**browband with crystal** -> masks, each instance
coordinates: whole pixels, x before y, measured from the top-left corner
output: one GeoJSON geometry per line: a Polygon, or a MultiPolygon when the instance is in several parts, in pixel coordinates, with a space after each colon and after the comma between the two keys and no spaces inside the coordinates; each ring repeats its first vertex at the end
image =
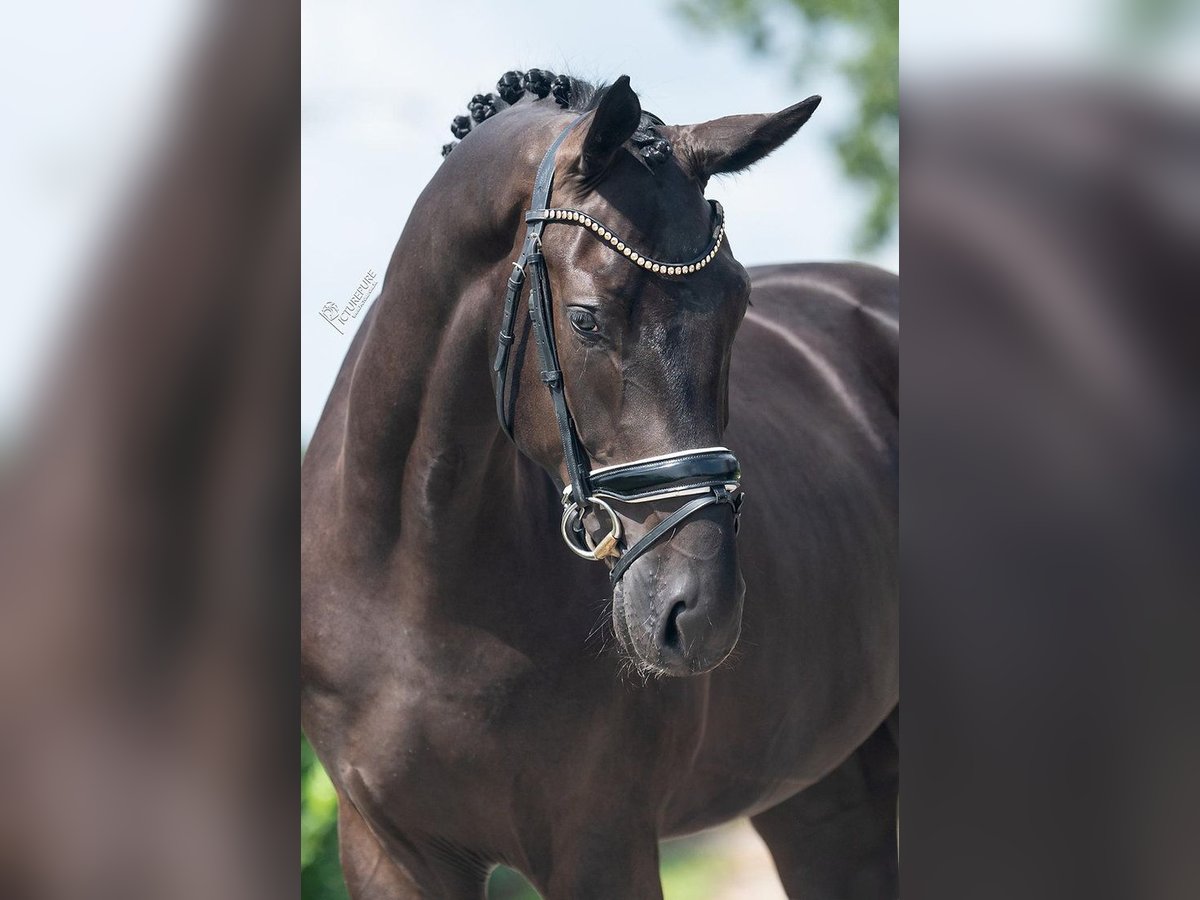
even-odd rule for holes
{"type": "Polygon", "coordinates": [[[599,239],[605,242],[639,266],[654,273],[675,276],[690,274],[702,269],[714,260],[724,239],[724,222],[723,209],[718,201],[709,200],[714,219],[710,242],[703,254],[688,262],[665,262],[649,258],[637,252],[623,240],[596,219],[581,211],[567,208],[554,208],[530,210],[526,214],[526,221],[559,222],[578,225],[590,230],[599,239]]]}

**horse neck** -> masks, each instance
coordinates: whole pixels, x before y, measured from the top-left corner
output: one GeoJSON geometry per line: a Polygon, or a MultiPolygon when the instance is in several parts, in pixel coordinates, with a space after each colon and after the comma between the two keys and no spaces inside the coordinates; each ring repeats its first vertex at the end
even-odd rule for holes
{"type": "MultiPolygon", "coordinates": [[[[526,470],[497,423],[489,367],[493,322],[502,299],[509,249],[516,239],[526,198],[514,188],[511,199],[493,197],[490,209],[480,209],[476,186],[443,182],[439,174],[419,198],[389,264],[383,289],[364,327],[365,333],[342,372],[346,383],[341,456],[341,508],[359,530],[370,522],[370,543],[385,552],[398,543],[461,542],[476,539],[482,503],[507,501],[507,514],[519,514],[520,474],[526,470]]],[[[431,559],[453,558],[443,552],[426,555],[431,559]]]]}

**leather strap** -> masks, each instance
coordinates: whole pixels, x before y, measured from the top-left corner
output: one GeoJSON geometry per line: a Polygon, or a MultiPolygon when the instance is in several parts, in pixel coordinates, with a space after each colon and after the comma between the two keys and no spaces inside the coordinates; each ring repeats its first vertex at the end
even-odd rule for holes
{"type": "Polygon", "coordinates": [[[578,437],[566,400],[562,373],[559,363],[553,325],[552,305],[544,258],[539,249],[528,261],[533,276],[530,292],[529,307],[542,366],[541,377],[551,394],[570,484],[572,499],[582,508],[587,508],[590,491],[588,457],[578,437]]]}
{"type": "Polygon", "coordinates": [[[497,351],[493,366],[496,377],[496,408],[499,421],[506,435],[513,440],[513,431],[505,407],[508,355],[514,340],[514,320],[517,303],[525,278],[526,250],[529,245],[528,240],[516,264],[514,263],[513,271],[509,278],[504,306],[497,351]]]}
{"type": "MultiPolygon", "coordinates": [[[[540,238],[545,224],[544,220],[528,221],[525,242],[508,281],[496,356],[493,365],[496,376],[496,398],[497,414],[502,427],[508,437],[513,438],[512,424],[505,406],[507,386],[509,351],[515,339],[514,327],[517,304],[526,276],[525,270],[529,259],[540,245],[540,238]]],[[[559,134],[549,146],[540,163],[535,178],[532,204],[543,207],[547,205],[553,181],[557,150],[574,128],[582,122],[584,117],[578,117],[559,134]]]]}
{"type": "Polygon", "coordinates": [[[735,495],[723,489],[714,489],[713,491],[690,501],[673,512],[622,553],[610,572],[610,580],[613,585],[617,583],[631,564],[659,540],[692,515],[709,506],[724,503],[729,504],[733,510],[735,518],[735,527],[743,495],[739,493],[735,495]]]}

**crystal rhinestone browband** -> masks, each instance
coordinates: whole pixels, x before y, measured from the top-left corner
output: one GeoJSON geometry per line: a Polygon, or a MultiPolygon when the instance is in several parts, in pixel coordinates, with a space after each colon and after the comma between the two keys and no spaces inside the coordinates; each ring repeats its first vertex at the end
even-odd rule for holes
{"type": "Polygon", "coordinates": [[[579,225],[589,230],[598,238],[639,266],[654,273],[675,276],[690,274],[702,269],[714,260],[723,242],[724,234],[724,222],[723,209],[717,201],[709,200],[716,217],[709,246],[702,255],[690,261],[681,263],[655,260],[637,252],[622,239],[595,218],[578,210],[563,208],[551,208],[529,211],[526,215],[526,221],[560,222],[579,225]]]}

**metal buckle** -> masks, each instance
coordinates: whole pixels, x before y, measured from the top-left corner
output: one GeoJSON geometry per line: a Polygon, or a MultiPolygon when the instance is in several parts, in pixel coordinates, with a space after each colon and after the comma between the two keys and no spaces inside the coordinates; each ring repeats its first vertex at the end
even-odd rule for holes
{"type": "Polygon", "coordinates": [[[620,554],[617,544],[621,536],[621,525],[620,520],[610,505],[598,497],[591,497],[588,501],[588,508],[582,508],[572,500],[564,510],[560,528],[565,543],[577,555],[588,560],[601,561],[607,558],[618,558],[620,554]],[[609,533],[597,543],[591,537],[589,532],[583,526],[583,516],[589,508],[600,508],[607,514],[611,523],[609,533]],[[579,534],[583,539],[583,544],[578,543],[579,534]]]}

